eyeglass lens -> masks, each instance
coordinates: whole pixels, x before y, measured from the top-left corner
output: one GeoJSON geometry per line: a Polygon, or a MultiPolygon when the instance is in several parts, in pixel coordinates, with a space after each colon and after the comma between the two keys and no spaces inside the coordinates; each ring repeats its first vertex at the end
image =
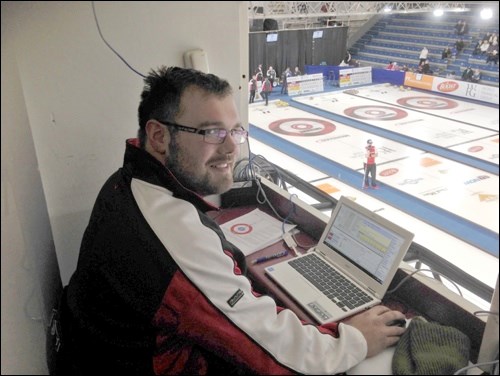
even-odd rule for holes
{"type": "Polygon", "coordinates": [[[240,129],[235,129],[228,131],[225,129],[214,129],[208,130],[205,134],[205,141],[209,143],[223,143],[229,132],[235,143],[240,144],[244,143],[247,137],[247,131],[240,129]]]}

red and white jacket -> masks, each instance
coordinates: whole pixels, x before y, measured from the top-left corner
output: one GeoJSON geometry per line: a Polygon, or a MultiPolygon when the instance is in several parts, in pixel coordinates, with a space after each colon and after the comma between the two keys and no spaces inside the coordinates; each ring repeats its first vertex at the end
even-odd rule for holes
{"type": "Polygon", "coordinates": [[[84,374],[96,370],[118,374],[249,374],[333,374],[343,372],[366,358],[367,344],[361,332],[351,326],[336,323],[319,326],[304,323],[291,311],[277,306],[272,298],[255,292],[246,273],[246,264],[242,253],[225,239],[221,229],[205,212],[216,209],[195,193],[184,188],[166,168],[149,154],[137,147],[137,140],[127,140],[124,166],[108,179],[98,196],[81,247],[77,269],[68,286],[68,306],[72,316],[68,340],[76,373],[84,374]]]}
{"type": "Polygon", "coordinates": [[[370,165],[376,163],[375,160],[375,158],[379,155],[377,154],[375,146],[371,145],[369,145],[366,147],[366,151],[365,155],[366,159],[366,163],[370,165]]]}

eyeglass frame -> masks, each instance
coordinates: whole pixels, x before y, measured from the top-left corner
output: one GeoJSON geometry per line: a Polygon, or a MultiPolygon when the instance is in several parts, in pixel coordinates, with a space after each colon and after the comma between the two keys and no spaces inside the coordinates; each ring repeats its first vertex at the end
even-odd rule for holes
{"type": "Polygon", "coordinates": [[[235,142],[236,141],[233,136],[234,132],[243,132],[239,134],[242,136],[242,142],[236,144],[240,145],[244,143],[248,138],[248,131],[243,128],[239,129],[233,129],[229,130],[222,128],[200,129],[186,126],[176,123],[168,121],[162,121],[154,119],[161,124],[167,126],[173,127],[181,131],[190,133],[199,134],[203,135],[203,139],[205,143],[212,144],[222,144],[226,139],[229,133],[235,142]],[[207,136],[215,136],[215,133],[211,134],[207,132],[214,132],[217,131],[217,137],[220,142],[211,142],[207,141],[207,136]],[[224,137],[219,136],[221,131],[226,133],[224,137]]]}

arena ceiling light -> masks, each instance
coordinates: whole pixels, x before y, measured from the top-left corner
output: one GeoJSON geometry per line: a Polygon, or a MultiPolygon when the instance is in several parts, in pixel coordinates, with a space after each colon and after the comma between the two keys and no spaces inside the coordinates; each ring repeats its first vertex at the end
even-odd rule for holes
{"type": "Polygon", "coordinates": [[[485,8],[481,10],[480,15],[482,19],[488,19],[492,18],[492,13],[493,15],[491,8],[485,8]]]}
{"type": "Polygon", "coordinates": [[[441,9],[435,9],[433,12],[434,16],[439,17],[443,15],[444,13],[445,12],[441,9]]]}

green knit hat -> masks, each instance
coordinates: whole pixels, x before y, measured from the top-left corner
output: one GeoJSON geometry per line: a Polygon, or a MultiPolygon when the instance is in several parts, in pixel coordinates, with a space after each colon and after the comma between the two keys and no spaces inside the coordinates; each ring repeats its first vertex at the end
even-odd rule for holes
{"type": "Polygon", "coordinates": [[[414,317],[410,323],[407,329],[400,339],[396,346],[392,362],[392,370],[394,375],[449,375],[453,374],[458,370],[468,365],[470,349],[470,340],[466,335],[457,329],[452,327],[428,322],[423,317],[414,317]]]}

